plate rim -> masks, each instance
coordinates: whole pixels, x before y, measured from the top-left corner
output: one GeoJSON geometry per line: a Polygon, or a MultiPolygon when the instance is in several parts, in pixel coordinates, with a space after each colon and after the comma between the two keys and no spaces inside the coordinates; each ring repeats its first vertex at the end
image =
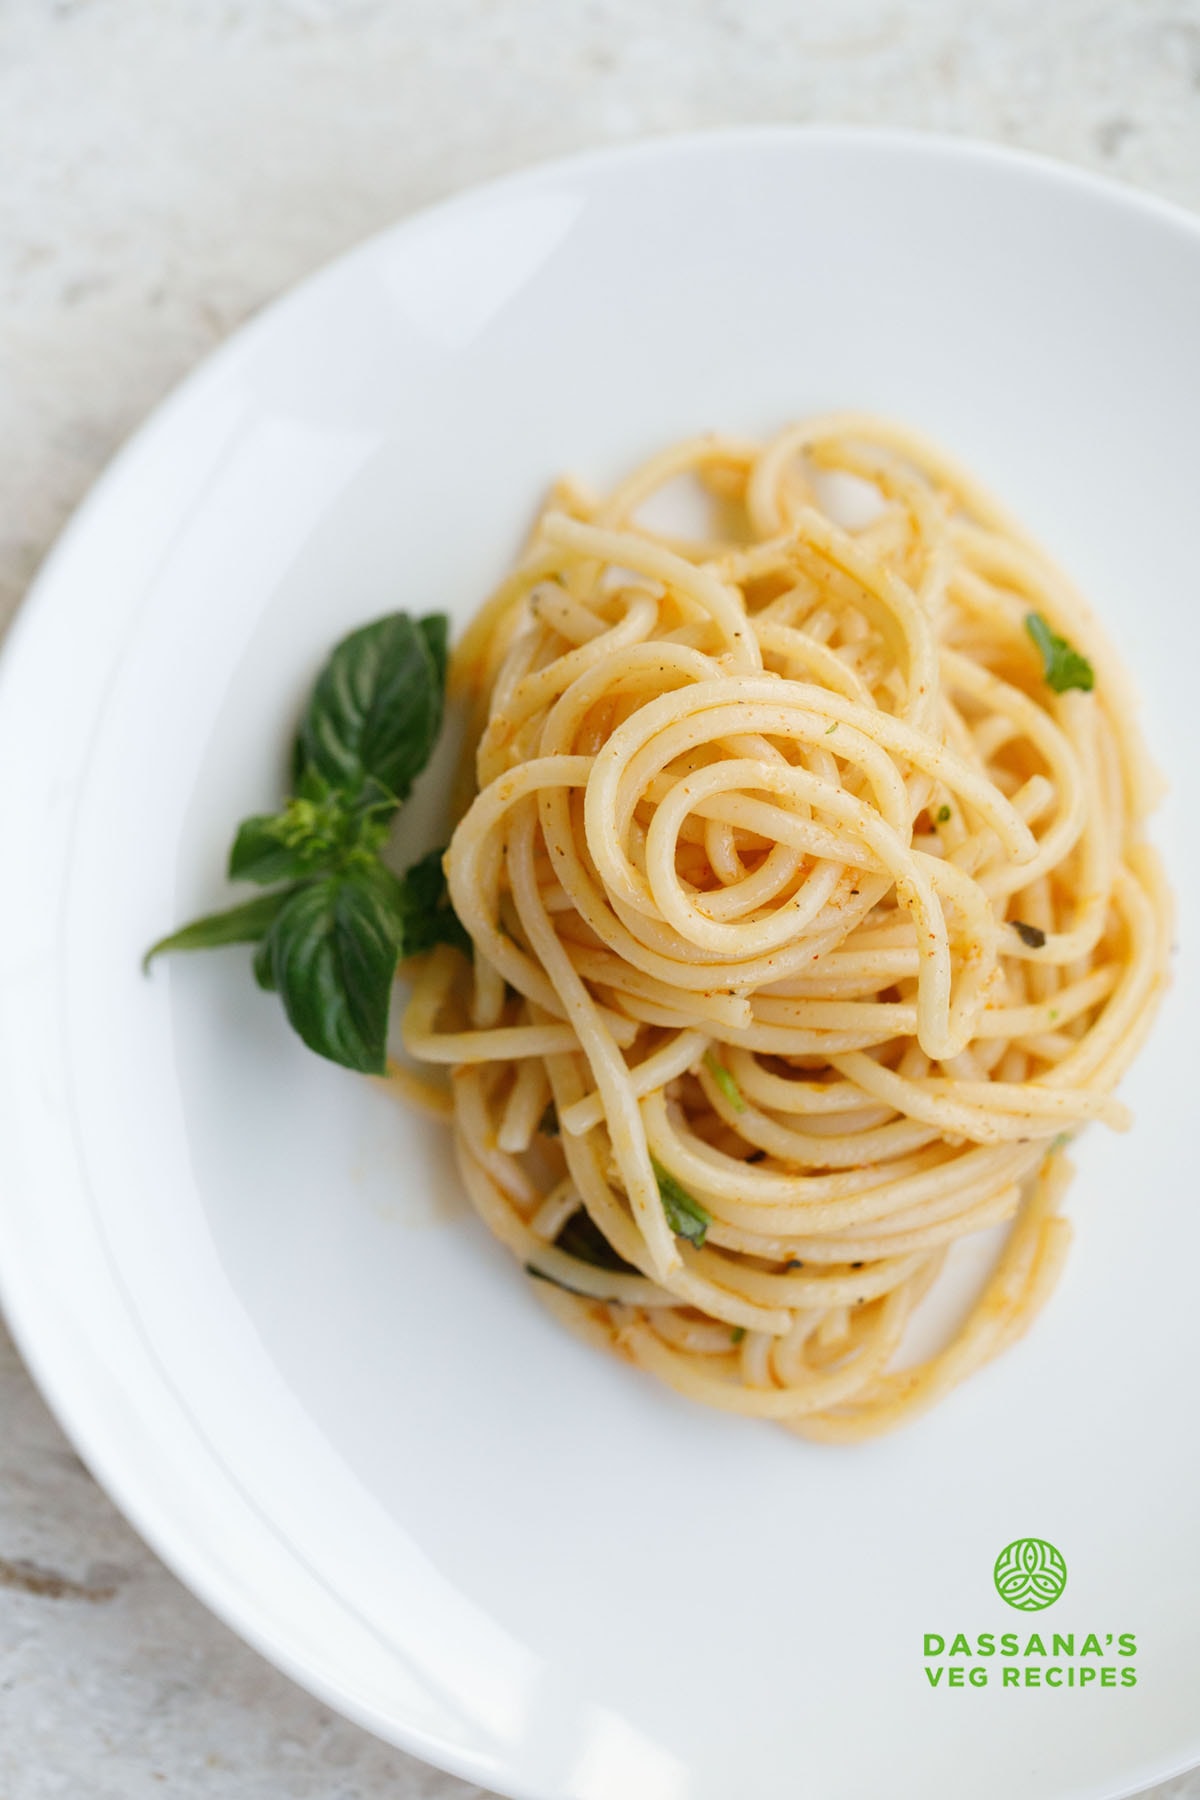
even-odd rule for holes
{"type": "MultiPolygon", "coordinates": [[[[827,122],[775,122],[656,133],[537,161],[447,192],[373,231],[268,299],[170,388],[126,438],[90,485],[35,571],[0,646],[0,715],[6,714],[9,691],[21,681],[27,635],[53,596],[59,572],[148,450],[292,308],[302,306],[321,285],[428,220],[468,212],[511,193],[623,166],[726,149],[860,147],[998,169],[1094,198],[1129,214],[1152,219],[1200,245],[1200,214],[1149,189],[1024,148],[945,131],[827,122]]],[[[514,1800],[557,1800],[543,1790],[523,1785],[484,1758],[416,1726],[402,1724],[340,1684],[272,1631],[269,1617],[227,1583],[213,1558],[145,1482],[88,1414],[72,1376],[73,1357],[54,1307],[37,1293],[38,1283],[9,1238],[4,1206],[0,1204],[0,1311],[26,1370],[58,1425],[105,1494],[176,1579],[228,1628],[299,1687],[378,1739],[467,1782],[497,1784],[514,1800]]],[[[100,1240],[122,1311],[141,1340],[147,1371],[177,1409],[226,1487],[319,1586],[326,1581],[262,1512],[206,1437],[154,1352],[101,1232],[100,1240]]],[[[1186,1757],[1147,1765],[1134,1784],[1107,1791],[1102,1800],[1130,1800],[1148,1787],[1200,1768],[1200,1730],[1186,1757]]],[[[358,1617],[345,1598],[327,1589],[340,1608],[358,1617]]]]}

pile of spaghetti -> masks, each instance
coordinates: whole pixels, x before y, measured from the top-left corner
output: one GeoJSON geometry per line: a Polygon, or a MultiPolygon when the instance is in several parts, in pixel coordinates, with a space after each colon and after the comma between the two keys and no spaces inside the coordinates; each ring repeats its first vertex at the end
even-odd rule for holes
{"type": "Polygon", "coordinates": [[[1061,1147],[1085,1122],[1128,1123],[1113,1089],[1143,1040],[1166,976],[1169,902],[1154,855],[1138,831],[1155,789],[1120,663],[1084,602],[973,481],[930,445],[875,417],[833,416],[787,430],[766,445],[708,436],[660,454],[601,501],[566,483],[555,489],[523,559],[467,631],[452,678],[473,711],[471,792],[445,859],[450,895],[474,955],[443,945],[418,966],[403,1033],[410,1055],[447,1066],[458,1159],[475,1208],[565,1322],[694,1398],[830,1440],[860,1439],[904,1421],[1019,1336],[1050,1293],[1071,1235],[1056,1207],[1070,1171],[1061,1147]],[[1010,1227],[992,1274],[961,1330],[930,1360],[893,1367],[905,1327],[955,1239],[1004,1222],[1010,1227]],[[640,519],[647,500],[683,476],[708,495],[713,535],[678,540],[640,519]]]}

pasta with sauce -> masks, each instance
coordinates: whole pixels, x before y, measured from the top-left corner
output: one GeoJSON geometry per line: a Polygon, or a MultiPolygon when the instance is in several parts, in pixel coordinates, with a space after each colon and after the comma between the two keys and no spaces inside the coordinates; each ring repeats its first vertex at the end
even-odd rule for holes
{"type": "Polygon", "coordinates": [[[472,940],[472,957],[443,944],[417,964],[403,1035],[410,1056],[449,1069],[449,1089],[402,1072],[400,1081],[452,1115],[458,1162],[475,1207],[561,1320],[693,1398],[834,1442],[872,1436],[916,1414],[1023,1332],[1052,1289],[1071,1236],[1057,1205],[1069,1176],[1064,1140],[1093,1119],[1120,1130],[1129,1120],[1114,1091],[1149,1028],[1166,977],[1169,896],[1141,824],[1157,792],[1120,662],[1084,601],[968,474],[914,434],[873,416],[837,415],[793,427],[765,444],[708,436],[661,453],[601,500],[565,483],[553,493],[519,565],[483,608],[455,655],[451,683],[472,718],[467,794],[445,861],[452,904],[472,940]],[[1004,1223],[1008,1237],[967,1321],[932,1358],[896,1367],[905,1329],[956,1239],[1004,1223]],[[674,538],[643,521],[645,503],[681,477],[704,486],[715,525],[704,539],[674,538]]]}

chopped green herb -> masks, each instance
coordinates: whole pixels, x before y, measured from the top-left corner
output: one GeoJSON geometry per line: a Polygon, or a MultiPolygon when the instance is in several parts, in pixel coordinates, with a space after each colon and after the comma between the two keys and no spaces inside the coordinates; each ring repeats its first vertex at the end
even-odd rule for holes
{"type": "Polygon", "coordinates": [[[717,1086],[736,1112],[741,1113],[746,1110],[746,1102],[735,1080],[713,1050],[710,1048],[705,1051],[703,1059],[704,1065],[713,1078],[717,1086]]]}
{"type": "Polygon", "coordinates": [[[1049,1146],[1049,1152],[1054,1153],[1059,1151],[1068,1146],[1071,1141],[1071,1133],[1063,1131],[1055,1135],[1049,1146]]]}
{"type": "Polygon", "coordinates": [[[539,1122],[538,1129],[541,1134],[548,1137],[554,1138],[560,1136],[560,1126],[555,1103],[552,1099],[547,1105],[539,1122]]]}
{"type": "Polygon", "coordinates": [[[529,1277],[542,1281],[559,1288],[566,1292],[579,1295],[586,1298],[590,1297],[585,1294],[583,1290],[572,1287],[567,1283],[552,1275],[538,1268],[531,1263],[526,1263],[523,1270],[529,1277]]]}
{"type": "Polygon", "coordinates": [[[1018,920],[1011,920],[1008,922],[1028,948],[1037,949],[1044,947],[1046,940],[1046,934],[1044,930],[1034,925],[1018,920]]]}
{"type": "Polygon", "coordinates": [[[827,729],[825,735],[831,735],[838,730],[839,721],[835,720],[827,729]]]}
{"type": "Polygon", "coordinates": [[[704,1244],[712,1216],[676,1179],[653,1155],[651,1160],[668,1224],[675,1235],[683,1237],[699,1248],[704,1244]]]}
{"type": "Polygon", "coordinates": [[[1058,694],[1071,689],[1091,691],[1094,685],[1094,672],[1089,661],[1064,639],[1053,631],[1044,616],[1038,612],[1031,612],[1025,616],[1025,629],[1042,656],[1044,677],[1049,686],[1058,694]]]}
{"type": "Polygon", "coordinates": [[[586,1210],[581,1207],[565,1223],[555,1240],[555,1247],[589,1265],[617,1272],[639,1275],[640,1271],[618,1254],[595,1224],[586,1210]]]}
{"type": "Polygon", "coordinates": [[[738,1345],[743,1341],[746,1335],[746,1329],[741,1326],[736,1326],[731,1329],[730,1334],[731,1344],[738,1345]]]}
{"type": "Polygon", "coordinates": [[[1048,1015],[1049,1021],[1052,1023],[1056,1023],[1060,1015],[1058,1008],[1051,1008],[1048,1015]]]}
{"type": "Polygon", "coordinates": [[[951,807],[947,804],[943,804],[938,810],[935,816],[937,824],[943,824],[949,821],[951,817],[951,807]]]}

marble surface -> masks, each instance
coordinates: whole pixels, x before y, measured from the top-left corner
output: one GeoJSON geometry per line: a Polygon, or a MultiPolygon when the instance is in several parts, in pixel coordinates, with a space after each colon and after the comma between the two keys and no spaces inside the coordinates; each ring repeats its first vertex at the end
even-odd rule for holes
{"type": "MultiPolygon", "coordinates": [[[[370,231],[465,184],[548,155],[651,133],[758,120],[883,122],[967,133],[1044,151],[1134,182],[1200,210],[1200,0],[574,0],[1,0],[0,34],[0,620],[10,617],[50,541],[111,453],[165,391],[236,324],[300,276],[370,231]]],[[[241,1645],[172,1579],[99,1492],[53,1423],[0,1327],[0,1794],[7,1800],[143,1800],[166,1791],[185,1800],[465,1800],[479,1791],[428,1770],[331,1715],[241,1645]]],[[[1199,1771],[1154,1791],[1160,1800],[1200,1800],[1199,1771]]]]}

